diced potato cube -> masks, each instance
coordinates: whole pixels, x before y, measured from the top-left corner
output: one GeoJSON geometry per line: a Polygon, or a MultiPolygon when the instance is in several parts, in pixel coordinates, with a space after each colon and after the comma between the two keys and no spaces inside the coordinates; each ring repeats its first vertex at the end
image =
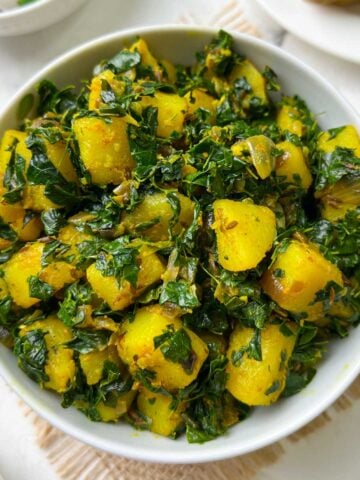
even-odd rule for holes
{"type": "Polygon", "coordinates": [[[0,215],[1,219],[13,229],[17,234],[19,239],[23,241],[30,241],[34,240],[38,238],[43,228],[41,220],[37,217],[33,217],[28,221],[24,224],[25,219],[26,215],[26,210],[18,204],[8,204],[3,199],[0,203],[0,215]]]}
{"type": "Polygon", "coordinates": [[[66,253],[67,256],[73,256],[74,258],[72,264],[76,265],[79,259],[80,255],[77,245],[85,241],[93,240],[91,239],[95,238],[91,235],[78,230],[73,224],[69,224],[64,227],[60,229],[57,238],[59,241],[70,246],[69,250],[66,253]]]}
{"type": "Polygon", "coordinates": [[[111,309],[115,311],[123,309],[134,303],[135,299],[145,291],[149,287],[160,280],[165,268],[160,258],[154,253],[143,249],[138,258],[140,269],[138,276],[136,289],[127,280],[123,280],[120,286],[117,280],[114,276],[103,276],[101,272],[96,268],[96,264],[90,265],[86,271],[87,279],[95,293],[107,303],[111,309]]]}
{"type": "Polygon", "coordinates": [[[63,345],[73,339],[71,330],[62,323],[56,316],[52,315],[43,320],[39,320],[29,325],[22,325],[20,328],[20,337],[31,331],[39,329],[46,333],[44,337],[47,349],[47,358],[45,368],[45,372],[50,379],[44,383],[44,387],[62,393],[67,391],[75,379],[75,363],[73,359],[73,350],[63,345]]]}
{"type": "Polygon", "coordinates": [[[180,97],[179,95],[171,93],[165,93],[157,90],[153,97],[149,96],[143,96],[140,101],[140,103],[143,108],[152,107],[156,107],[158,110],[158,121],[157,134],[159,137],[168,138],[172,132],[180,133],[182,132],[186,112],[188,107],[187,102],[184,97],[180,97]]]}
{"type": "Polygon", "coordinates": [[[112,184],[119,184],[130,175],[131,171],[134,167],[135,163],[131,156],[127,132],[127,126],[131,117],[111,117],[110,123],[101,118],[91,117],[83,117],[75,120],[73,124],[73,129],[79,145],[81,160],[84,166],[89,173],[93,183],[101,185],[112,184]]]}
{"type": "Polygon", "coordinates": [[[277,158],[275,169],[277,176],[285,177],[287,182],[301,186],[305,191],[309,188],[312,182],[312,176],[305,156],[302,148],[293,144],[289,141],[284,141],[278,144],[277,143],[277,148],[285,152],[284,154],[277,158]]]}
{"type": "MultiPolygon", "coordinates": [[[[9,130],[5,132],[2,142],[0,154],[0,170],[4,175],[11,157],[11,147],[16,141],[16,153],[25,159],[26,169],[29,167],[32,155],[32,151],[27,148],[26,143],[27,133],[15,130],[9,130]]],[[[64,177],[68,181],[76,182],[77,176],[71,161],[65,142],[61,141],[52,144],[46,140],[44,140],[45,149],[48,157],[51,162],[64,177]]],[[[54,203],[45,196],[45,185],[31,185],[27,184],[24,189],[22,201],[22,204],[25,209],[30,209],[36,211],[41,211],[56,207],[54,203]]]]}
{"type": "Polygon", "coordinates": [[[299,110],[296,106],[292,98],[288,98],[286,103],[281,106],[277,114],[276,122],[279,127],[281,131],[287,131],[300,137],[304,136],[305,130],[305,126],[301,119],[301,114],[299,110]]]}
{"type": "Polygon", "coordinates": [[[218,260],[221,266],[226,269],[232,271],[242,271],[255,268],[272,246],[276,235],[276,222],[274,213],[269,208],[249,203],[230,200],[216,200],[213,205],[215,221],[212,226],[216,234],[218,254],[218,260]]]}
{"type": "Polygon", "coordinates": [[[360,206],[360,176],[345,176],[333,185],[329,185],[322,190],[315,193],[315,197],[320,199],[321,214],[323,218],[331,222],[336,222],[346,216],[347,212],[354,210],[360,206]]]}
{"type": "Polygon", "coordinates": [[[316,298],[316,294],[325,288],[328,282],[333,282],[343,287],[342,273],[337,267],[326,259],[320,252],[315,244],[302,242],[295,240],[291,240],[285,251],[279,253],[276,258],[270,269],[266,271],[261,280],[261,285],[266,294],[268,295],[284,309],[296,314],[305,313],[307,314],[306,320],[313,321],[320,319],[324,314],[324,307],[321,301],[312,304],[316,298]]]}
{"type": "Polygon", "coordinates": [[[154,386],[171,390],[185,387],[195,380],[203,363],[207,359],[208,351],[206,344],[194,333],[183,326],[181,320],[175,316],[173,311],[158,305],[154,305],[137,310],[135,317],[132,321],[126,321],[121,325],[117,345],[120,357],[124,363],[128,365],[131,374],[136,374],[139,370],[144,369],[153,372],[154,378],[150,379],[154,386]],[[190,341],[191,351],[187,360],[191,360],[191,364],[186,367],[183,363],[171,360],[165,356],[160,345],[156,347],[153,342],[171,328],[174,333],[180,331],[190,341]]]}
{"type": "Polygon", "coordinates": [[[317,149],[325,153],[331,153],[338,147],[344,148],[353,149],[356,156],[360,157],[360,138],[358,133],[355,127],[351,125],[347,125],[334,136],[331,132],[327,131],[321,133],[318,139],[317,145],[317,149]]]}
{"type": "MultiPolygon", "coordinates": [[[[127,232],[143,235],[153,241],[167,240],[169,237],[169,223],[174,213],[165,193],[157,193],[145,196],[144,200],[139,205],[135,207],[134,211],[123,216],[122,224],[127,232]],[[154,224],[146,228],[146,224],[154,222],[154,224]]],[[[181,209],[178,222],[173,228],[174,234],[179,234],[182,230],[190,225],[193,219],[194,211],[194,203],[187,197],[179,193],[175,194],[180,202],[181,209]]]]}
{"type": "Polygon", "coordinates": [[[227,357],[229,361],[227,368],[228,377],[227,386],[228,391],[238,400],[248,405],[270,405],[278,399],[285,386],[288,362],[296,342],[296,327],[294,323],[286,325],[295,333],[287,337],[282,333],[279,325],[269,324],[260,333],[262,360],[251,358],[246,350],[255,333],[255,329],[237,326],[231,335],[227,357]]]}
{"type": "Polygon", "coordinates": [[[145,40],[140,37],[136,42],[132,44],[129,50],[132,51],[138,51],[141,57],[141,61],[142,65],[148,66],[152,69],[155,76],[158,80],[161,78],[162,71],[160,66],[157,60],[150,51],[148,46],[145,40]]]}
{"type": "Polygon", "coordinates": [[[141,388],[137,398],[137,405],[140,412],[143,415],[149,420],[149,430],[154,433],[168,437],[175,437],[177,432],[183,423],[181,414],[182,414],[186,406],[184,402],[181,402],[176,409],[171,409],[172,397],[152,392],[144,388],[141,388]]]}
{"type": "Polygon", "coordinates": [[[108,361],[113,363],[118,366],[120,366],[120,360],[115,346],[109,346],[103,350],[94,350],[90,352],[86,353],[79,353],[79,360],[81,368],[86,378],[87,385],[95,385],[102,379],[104,366],[105,362],[108,361]]]}
{"type": "Polygon", "coordinates": [[[243,102],[243,106],[247,109],[250,105],[251,98],[257,97],[264,105],[268,102],[265,79],[259,71],[250,60],[246,59],[239,64],[235,65],[229,77],[230,84],[234,84],[239,78],[245,78],[252,90],[244,96],[243,102]]]}
{"type": "Polygon", "coordinates": [[[116,405],[114,406],[108,405],[102,401],[96,406],[97,411],[100,417],[102,422],[117,422],[121,416],[125,414],[129,409],[136,395],[136,391],[130,389],[130,391],[119,395],[116,401],[116,405]]]}
{"type": "Polygon", "coordinates": [[[102,82],[105,81],[109,84],[114,93],[119,95],[123,92],[124,88],[124,82],[117,80],[114,73],[110,70],[105,70],[98,75],[94,77],[91,82],[90,88],[89,101],[89,110],[96,110],[102,107],[106,106],[101,97],[102,87],[102,82]]]}
{"type": "Polygon", "coordinates": [[[186,99],[188,107],[188,114],[194,114],[200,107],[209,111],[211,115],[210,120],[215,121],[216,109],[218,102],[219,101],[203,90],[198,88],[196,88],[184,96],[185,100],[186,99]]]}
{"type": "Polygon", "coordinates": [[[53,287],[54,293],[62,288],[67,284],[72,283],[80,277],[81,273],[75,269],[72,265],[63,261],[53,262],[45,267],[41,267],[41,261],[45,243],[37,242],[27,244],[19,251],[12,256],[9,261],[4,264],[3,268],[7,285],[14,301],[19,307],[28,308],[39,302],[38,298],[31,297],[30,294],[28,279],[31,276],[39,276],[40,280],[47,283],[53,287]]]}

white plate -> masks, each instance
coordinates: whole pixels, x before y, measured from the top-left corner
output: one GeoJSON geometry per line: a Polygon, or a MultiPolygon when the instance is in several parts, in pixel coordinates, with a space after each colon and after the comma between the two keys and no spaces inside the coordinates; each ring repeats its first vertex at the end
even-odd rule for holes
{"type": "Polygon", "coordinates": [[[265,9],[268,14],[287,30],[314,46],[327,52],[356,63],[360,63],[360,6],[354,6],[345,8],[325,6],[312,3],[302,0],[257,0],[260,5],[265,9]]]}

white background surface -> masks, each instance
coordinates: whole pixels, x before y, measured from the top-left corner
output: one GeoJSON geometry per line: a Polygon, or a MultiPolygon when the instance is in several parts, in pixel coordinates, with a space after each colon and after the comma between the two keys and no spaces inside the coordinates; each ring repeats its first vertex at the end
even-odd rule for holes
{"type": "MultiPolygon", "coordinates": [[[[128,27],[164,23],[175,23],[185,12],[192,12],[198,22],[205,23],[226,1],[219,0],[87,0],[87,4],[73,16],[47,30],[26,36],[0,39],[0,109],[8,101],[10,96],[36,71],[58,55],[79,44],[102,34],[128,27]]],[[[358,454],[360,414],[360,403],[351,409],[339,414],[329,425],[296,444],[286,443],[286,454],[274,465],[259,473],[256,480],[360,480],[360,459],[358,454]]],[[[16,397],[0,378],[0,474],[7,480],[54,480],[59,478],[48,464],[44,454],[36,445],[35,433],[28,419],[23,416],[16,397]]],[[[343,61],[319,51],[283,31],[255,7],[253,0],[243,0],[249,17],[262,31],[266,39],[278,43],[286,50],[306,61],[331,81],[360,113],[360,66],[343,61]]]]}

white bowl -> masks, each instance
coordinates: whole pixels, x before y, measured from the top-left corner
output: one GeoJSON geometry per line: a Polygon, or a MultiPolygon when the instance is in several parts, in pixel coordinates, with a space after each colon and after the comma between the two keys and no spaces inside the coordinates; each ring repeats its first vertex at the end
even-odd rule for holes
{"type": "Polygon", "coordinates": [[[38,0],[33,3],[21,6],[17,5],[17,0],[1,0],[0,5],[4,7],[0,14],[0,36],[12,36],[25,34],[43,29],[61,20],[69,15],[83,4],[86,0],[38,0]]]}
{"type": "MultiPolygon", "coordinates": [[[[63,431],[95,447],[116,454],[145,461],[169,463],[193,463],[220,460],[249,452],[265,446],[297,430],[318,415],[340,396],[360,372],[360,328],[353,330],[347,339],[333,342],[315,377],[308,387],[299,394],[266,408],[257,408],[248,419],[230,429],[226,435],[202,445],[187,443],[184,436],[175,441],[146,432],[137,432],[130,425],[93,423],[73,408],[65,410],[61,408],[59,397],[41,389],[17,367],[15,355],[4,347],[0,345],[0,373],[11,387],[36,411],[49,422],[63,431]]],[[[95,40],[68,53],[57,59],[34,77],[19,91],[0,115],[0,134],[7,128],[16,126],[16,109],[21,98],[26,94],[34,91],[34,87],[42,78],[48,78],[63,86],[75,83],[91,75],[93,66],[102,59],[114,54],[139,35],[145,38],[156,55],[180,63],[191,63],[195,52],[203,47],[216,33],[215,29],[199,27],[169,26],[139,28],[117,33],[95,40]]],[[[233,33],[236,50],[249,56],[261,68],[269,64],[278,74],[285,93],[298,94],[307,101],[312,111],[319,115],[320,124],[324,129],[351,123],[360,127],[360,122],[351,108],[330,84],[323,79],[314,71],[288,54],[275,47],[250,37],[233,33]]]]}

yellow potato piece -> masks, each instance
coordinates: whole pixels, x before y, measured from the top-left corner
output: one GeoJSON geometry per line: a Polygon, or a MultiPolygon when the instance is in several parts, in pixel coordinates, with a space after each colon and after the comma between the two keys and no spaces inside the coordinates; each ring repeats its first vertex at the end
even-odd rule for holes
{"type": "Polygon", "coordinates": [[[317,302],[313,305],[310,304],[315,300],[316,293],[325,288],[328,282],[332,281],[343,287],[342,273],[337,267],[326,259],[319,251],[315,244],[301,242],[297,240],[292,240],[285,251],[278,254],[274,263],[265,273],[262,278],[260,283],[264,291],[268,295],[283,308],[293,313],[307,313],[306,320],[313,321],[320,319],[324,315],[324,311],[322,302],[317,302]]]}
{"type": "Polygon", "coordinates": [[[260,336],[262,357],[260,361],[253,358],[249,358],[248,353],[244,352],[242,358],[234,366],[234,353],[245,350],[254,336],[255,329],[236,326],[231,335],[227,356],[229,360],[227,368],[228,377],[227,386],[227,390],[238,400],[250,406],[261,405],[266,406],[275,402],[279,397],[285,386],[288,361],[292,353],[296,339],[296,328],[295,324],[287,324],[293,331],[295,335],[285,336],[280,330],[279,325],[275,325],[269,324],[261,332],[260,336]]]}
{"type": "Polygon", "coordinates": [[[117,399],[115,406],[106,405],[104,402],[100,402],[96,407],[97,410],[103,422],[117,422],[121,416],[125,414],[129,409],[136,395],[136,391],[132,390],[120,395],[117,399]]]}
{"type": "MultiPolygon", "coordinates": [[[[169,223],[174,214],[170,204],[165,193],[156,193],[154,194],[145,196],[144,200],[139,205],[135,207],[134,211],[123,216],[122,220],[122,224],[127,232],[134,233],[148,238],[153,241],[160,241],[169,239],[169,223]],[[156,220],[159,220],[153,225],[147,228],[142,228],[140,226],[156,220]]],[[[180,203],[181,209],[178,222],[173,228],[174,233],[178,234],[192,223],[194,212],[194,203],[187,197],[179,193],[175,193],[180,203]]]]}
{"type": "Polygon", "coordinates": [[[348,212],[354,210],[360,206],[360,176],[346,176],[334,184],[328,186],[319,192],[315,192],[315,197],[320,199],[321,213],[323,218],[331,222],[335,222],[345,217],[348,212]]]}
{"type": "Polygon", "coordinates": [[[162,74],[162,70],[157,60],[150,51],[148,46],[145,40],[140,37],[136,42],[132,44],[129,50],[132,51],[138,51],[141,56],[141,62],[143,65],[151,67],[156,78],[159,80],[162,74]]]}
{"type": "Polygon", "coordinates": [[[110,70],[105,70],[98,75],[93,78],[90,85],[89,102],[89,110],[97,110],[102,107],[106,106],[101,97],[102,87],[102,80],[106,81],[110,86],[114,92],[114,93],[119,95],[123,92],[124,88],[124,83],[121,81],[116,79],[115,74],[110,70]]]}
{"type": "Polygon", "coordinates": [[[91,235],[78,230],[74,225],[69,224],[64,227],[60,229],[57,238],[59,241],[70,246],[69,250],[67,250],[66,255],[69,256],[74,256],[74,260],[72,262],[74,265],[78,262],[80,255],[77,245],[85,241],[93,240],[91,239],[95,238],[91,235]]]}
{"type": "Polygon", "coordinates": [[[301,114],[298,109],[295,105],[291,104],[292,99],[288,98],[289,103],[282,105],[277,114],[276,122],[279,127],[281,131],[288,131],[300,137],[304,136],[305,130],[305,126],[301,120],[301,114]]]}
{"type": "Polygon", "coordinates": [[[198,88],[197,88],[187,93],[184,97],[187,103],[187,110],[189,114],[194,114],[200,107],[207,110],[211,113],[210,121],[214,123],[216,112],[216,108],[218,104],[218,100],[203,90],[198,88]]]}
{"type": "Polygon", "coordinates": [[[168,390],[171,390],[185,387],[195,380],[202,365],[206,359],[208,354],[208,350],[206,344],[194,333],[183,326],[181,320],[174,315],[173,312],[159,305],[155,305],[147,307],[143,307],[136,312],[135,318],[131,321],[126,321],[121,325],[117,345],[120,357],[124,363],[128,365],[131,374],[133,375],[140,369],[146,369],[152,371],[156,377],[152,380],[153,386],[163,387],[168,390]],[[185,371],[182,365],[169,360],[164,356],[159,347],[155,349],[154,342],[154,338],[160,336],[167,330],[170,325],[177,331],[183,328],[189,337],[191,342],[192,349],[195,354],[192,371],[185,371]]]}
{"type": "Polygon", "coordinates": [[[127,133],[127,127],[131,117],[111,117],[111,123],[107,123],[102,118],[88,117],[83,117],[75,120],[73,124],[73,129],[79,145],[81,160],[89,173],[93,183],[101,185],[112,184],[119,184],[130,175],[131,171],[134,167],[135,163],[131,156],[129,143],[127,133]]]}
{"type": "Polygon", "coordinates": [[[157,134],[159,137],[168,138],[173,132],[180,133],[182,132],[186,112],[188,107],[186,99],[176,94],[157,91],[153,97],[147,96],[143,96],[140,101],[140,105],[144,108],[151,107],[156,107],[158,110],[158,121],[157,134]]]}
{"type": "Polygon", "coordinates": [[[270,250],[276,235],[276,226],[275,215],[269,208],[248,203],[229,200],[216,200],[213,205],[214,211],[215,221],[212,226],[216,234],[218,254],[218,260],[221,266],[226,269],[232,271],[242,271],[255,268],[258,264],[265,256],[266,252],[270,250]]]}
{"type": "Polygon", "coordinates": [[[93,385],[98,383],[102,379],[104,365],[106,361],[112,362],[116,365],[120,366],[120,360],[115,346],[109,346],[103,350],[94,350],[90,352],[86,353],[79,353],[79,360],[81,368],[85,376],[88,385],[93,385]]]}
{"type": "Polygon", "coordinates": [[[81,272],[77,271],[71,264],[61,261],[52,263],[45,267],[41,267],[41,261],[43,250],[46,244],[39,242],[27,244],[19,251],[12,256],[9,261],[3,265],[5,279],[14,302],[19,306],[27,309],[41,300],[30,296],[28,280],[29,276],[35,276],[39,275],[40,280],[44,281],[53,287],[54,293],[62,288],[67,284],[72,283],[81,276],[81,272]]]}
{"type": "Polygon", "coordinates": [[[136,288],[133,287],[129,282],[124,280],[119,287],[117,279],[113,276],[103,276],[101,272],[97,269],[95,264],[90,265],[86,271],[87,279],[95,293],[107,303],[111,309],[115,311],[123,309],[134,303],[135,299],[145,291],[149,287],[160,280],[165,268],[160,258],[154,253],[148,252],[145,248],[140,254],[138,258],[140,265],[140,270],[138,276],[136,288]]]}
{"type": "Polygon", "coordinates": [[[151,432],[168,437],[174,436],[183,423],[182,414],[186,406],[185,402],[181,402],[178,407],[174,410],[170,408],[172,398],[168,396],[152,392],[144,388],[141,388],[137,398],[137,405],[140,413],[146,417],[150,422],[149,429],[151,432]]]}
{"type": "Polygon", "coordinates": [[[11,227],[17,234],[19,239],[23,241],[30,241],[34,240],[38,238],[43,228],[43,225],[41,221],[38,217],[32,217],[24,226],[24,222],[26,214],[26,210],[18,204],[9,204],[5,201],[3,199],[0,203],[0,215],[1,219],[11,227]]]}
{"type": "MultiPolygon", "coordinates": [[[[4,174],[11,157],[10,147],[17,141],[16,148],[16,153],[23,157],[27,168],[29,167],[32,155],[32,152],[27,148],[26,143],[27,133],[15,130],[9,130],[5,132],[2,142],[0,152],[0,171],[4,174]]],[[[68,150],[64,141],[60,141],[53,144],[45,140],[44,143],[47,155],[51,162],[63,176],[68,181],[75,182],[77,179],[77,175],[70,159],[68,150]]],[[[45,187],[42,185],[31,185],[27,184],[24,189],[23,195],[22,204],[25,209],[30,209],[36,211],[41,211],[56,207],[54,203],[45,196],[45,187]]]]}
{"type": "Polygon", "coordinates": [[[250,60],[246,59],[239,64],[234,67],[229,77],[230,84],[233,84],[237,80],[242,77],[244,77],[253,90],[244,96],[243,102],[243,106],[247,109],[250,105],[250,99],[253,97],[258,97],[264,103],[268,102],[266,87],[266,83],[264,78],[259,71],[250,60]]]}
{"type": "Polygon", "coordinates": [[[67,391],[75,379],[75,363],[73,359],[73,350],[63,345],[73,339],[71,330],[62,323],[56,316],[52,315],[43,320],[39,320],[29,325],[22,325],[20,328],[20,337],[31,331],[39,329],[45,332],[45,341],[48,352],[45,369],[45,373],[49,376],[49,380],[44,383],[44,387],[62,393],[67,391]]]}
{"type": "Polygon", "coordinates": [[[331,133],[327,131],[321,133],[318,139],[317,148],[325,153],[331,153],[338,147],[353,149],[356,156],[360,158],[360,138],[358,133],[355,127],[351,125],[346,125],[333,139],[331,133]]]}
{"type": "Polygon", "coordinates": [[[282,156],[277,158],[275,169],[277,175],[286,178],[286,181],[293,184],[299,184],[306,191],[312,183],[312,176],[305,156],[302,148],[293,144],[289,141],[284,141],[278,144],[277,143],[277,148],[285,152],[282,156]],[[297,182],[297,178],[299,179],[299,183],[297,182]]]}

